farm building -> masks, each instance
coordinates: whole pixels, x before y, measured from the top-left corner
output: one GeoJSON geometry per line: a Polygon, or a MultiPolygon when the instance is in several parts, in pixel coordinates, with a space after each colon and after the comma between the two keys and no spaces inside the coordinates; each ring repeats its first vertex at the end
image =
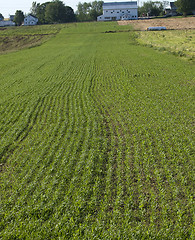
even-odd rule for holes
{"type": "Polygon", "coordinates": [[[10,21],[13,21],[15,16],[16,15],[10,15],[9,18],[10,21]]]}
{"type": "Polygon", "coordinates": [[[175,6],[174,2],[170,2],[170,8],[165,9],[165,12],[167,16],[174,16],[178,15],[177,11],[177,7],[175,6]]]}
{"type": "Polygon", "coordinates": [[[138,10],[137,1],[133,1],[131,2],[114,2],[104,3],[103,6],[103,15],[101,15],[97,17],[97,21],[105,21],[126,20],[130,20],[137,19],[138,17],[138,10]]]}
{"type": "Polygon", "coordinates": [[[26,26],[30,25],[28,26],[36,25],[38,22],[38,18],[37,18],[34,16],[30,14],[28,16],[24,18],[24,25],[26,26]]]}

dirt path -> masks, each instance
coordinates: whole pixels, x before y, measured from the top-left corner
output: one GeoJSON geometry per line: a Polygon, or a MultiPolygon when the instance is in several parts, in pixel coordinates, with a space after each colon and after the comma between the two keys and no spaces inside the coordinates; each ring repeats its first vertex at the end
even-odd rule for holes
{"type": "Polygon", "coordinates": [[[133,25],[134,28],[140,30],[145,30],[149,27],[164,26],[168,29],[195,29],[195,17],[189,17],[185,18],[165,18],[155,19],[137,20],[119,21],[118,22],[119,25],[126,25],[130,24],[133,25]]]}

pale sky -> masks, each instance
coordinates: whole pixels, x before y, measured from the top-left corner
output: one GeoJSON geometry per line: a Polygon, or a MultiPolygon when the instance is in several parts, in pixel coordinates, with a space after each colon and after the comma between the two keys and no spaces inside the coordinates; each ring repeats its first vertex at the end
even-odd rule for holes
{"type": "MultiPolygon", "coordinates": [[[[26,14],[30,12],[30,9],[32,5],[32,2],[35,1],[38,3],[43,3],[49,1],[53,1],[51,0],[0,0],[0,13],[2,13],[5,19],[9,17],[9,15],[14,15],[17,9],[18,10],[22,10],[26,14]]],[[[91,2],[94,0],[64,0],[66,1],[61,0],[66,4],[64,5],[72,7],[75,12],[77,9],[77,5],[80,1],[81,3],[86,2],[91,2]]],[[[104,2],[122,2],[127,1],[129,0],[104,0],[104,2]]],[[[148,1],[146,0],[138,0],[139,6],[145,1],[148,1]]]]}

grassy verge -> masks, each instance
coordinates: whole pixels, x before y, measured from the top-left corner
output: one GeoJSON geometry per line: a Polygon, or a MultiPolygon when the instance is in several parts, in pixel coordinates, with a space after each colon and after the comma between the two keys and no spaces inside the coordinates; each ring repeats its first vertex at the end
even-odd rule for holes
{"type": "Polygon", "coordinates": [[[175,55],[194,62],[195,60],[195,30],[168,30],[166,31],[140,31],[138,34],[137,42],[142,45],[148,46],[160,51],[164,51],[169,52],[175,55]]]}

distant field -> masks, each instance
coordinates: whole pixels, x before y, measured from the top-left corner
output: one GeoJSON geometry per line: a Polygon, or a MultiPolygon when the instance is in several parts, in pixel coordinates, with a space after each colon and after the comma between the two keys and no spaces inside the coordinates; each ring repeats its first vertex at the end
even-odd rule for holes
{"type": "MultiPolygon", "coordinates": [[[[1,239],[135,239],[172,240],[195,239],[194,224],[194,172],[195,168],[194,155],[194,83],[195,70],[193,62],[184,61],[170,54],[165,53],[137,44],[136,34],[130,26],[118,26],[116,22],[102,23],[85,23],[65,24],[60,26],[52,25],[40,33],[40,29],[32,28],[16,28],[16,35],[37,34],[57,34],[40,46],[0,55],[0,232],[1,239]]],[[[11,35],[10,30],[3,31],[4,36],[11,35]]]]}
{"type": "Polygon", "coordinates": [[[148,47],[152,47],[157,50],[169,52],[184,59],[195,61],[195,17],[190,17],[188,18],[176,18],[158,19],[154,19],[134,21],[129,21],[119,22],[120,25],[130,25],[137,29],[141,30],[145,30],[149,27],[154,26],[164,26],[169,30],[165,31],[141,31],[137,32],[137,42],[148,47]]]}
{"type": "Polygon", "coordinates": [[[142,20],[138,20],[120,21],[117,23],[120,25],[131,25],[136,29],[142,30],[146,30],[148,27],[163,26],[170,30],[180,30],[191,29],[195,29],[195,17],[188,17],[184,18],[178,17],[172,17],[170,18],[159,18],[142,20]]]}

